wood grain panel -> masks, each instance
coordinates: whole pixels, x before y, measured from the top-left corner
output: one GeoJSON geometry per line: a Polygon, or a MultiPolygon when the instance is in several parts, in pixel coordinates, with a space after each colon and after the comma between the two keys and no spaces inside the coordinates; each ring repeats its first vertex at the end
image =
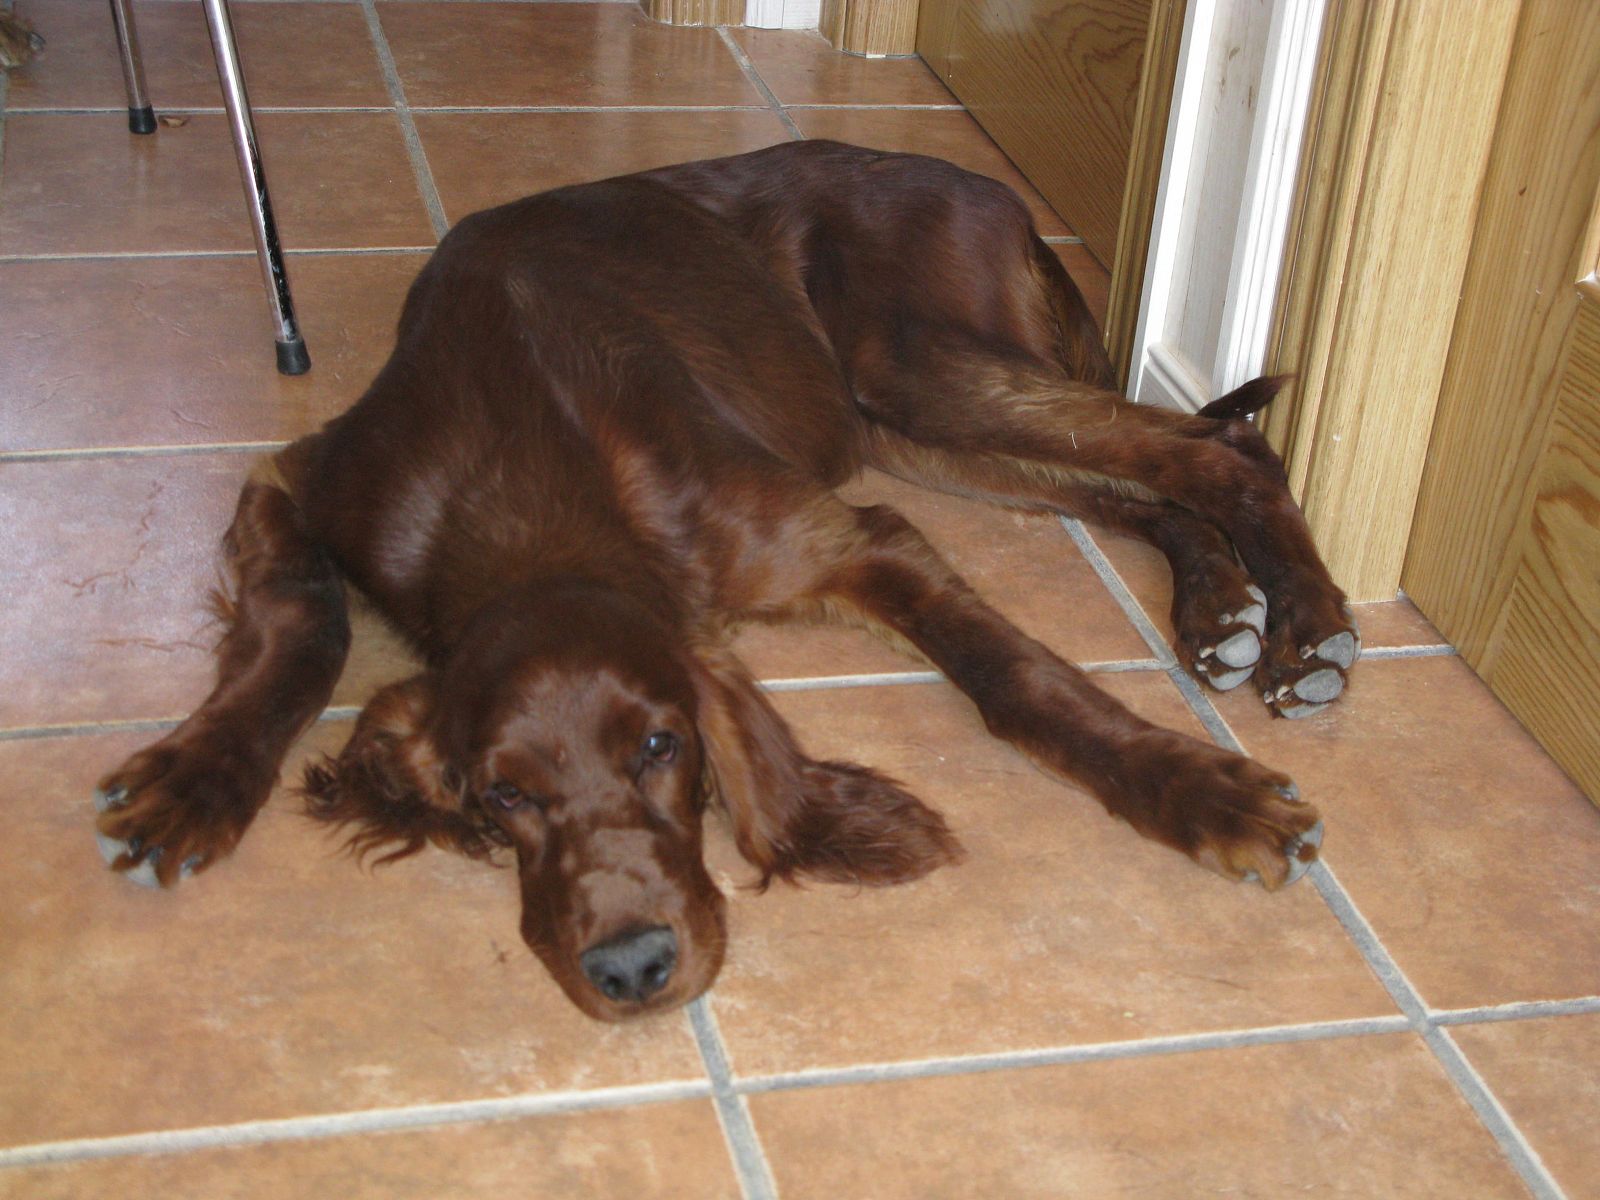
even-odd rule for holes
{"type": "Polygon", "coordinates": [[[910,55],[916,52],[919,0],[822,0],[818,29],[840,51],[862,55],[910,55]]]}
{"type": "Polygon", "coordinates": [[[678,26],[739,25],[744,24],[745,0],[642,0],[646,14],[656,21],[678,26]]]}
{"type": "Polygon", "coordinates": [[[1152,0],[925,0],[946,7],[922,22],[929,36],[948,32],[946,46],[930,41],[924,57],[944,65],[944,81],[1105,266],[1114,263],[1152,0]]]}
{"type": "Polygon", "coordinates": [[[1285,450],[1306,516],[1336,578],[1355,600],[1392,599],[1398,587],[1461,282],[1471,243],[1478,186],[1488,159],[1501,88],[1515,32],[1520,0],[1481,0],[1470,21],[1459,20],[1453,0],[1348,0],[1333,12],[1318,118],[1324,123],[1308,154],[1308,180],[1327,195],[1309,199],[1300,213],[1314,222],[1296,232],[1284,310],[1294,316],[1293,336],[1279,337],[1272,368],[1297,373],[1300,412],[1285,450]]]}
{"type": "Polygon", "coordinates": [[[1556,397],[1556,367],[1579,300],[1571,283],[1593,268],[1591,221],[1600,184],[1600,4],[1575,4],[1567,0],[1529,0],[1524,4],[1455,329],[1403,579],[1406,592],[1478,670],[1492,675],[1499,631],[1520,559],[1519,546],[1556,397]]]}
{"type": "Polygon", "coordinates": [[[1542,458],[1521,560],[1512,584],[1503,638],[1489,680],[1493,689],[1594,801],[1600,803],[1600,633],[1600,300],[1582,301],[1574,321],[1548,448],[1542,458]]]}

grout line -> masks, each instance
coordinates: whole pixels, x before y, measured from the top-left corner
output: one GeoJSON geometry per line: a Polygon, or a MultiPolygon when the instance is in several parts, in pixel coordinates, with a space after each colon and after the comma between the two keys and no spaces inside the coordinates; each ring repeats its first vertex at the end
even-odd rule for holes
{"type": "MultiPolygon", "coordinates": [[[[181,724],[185,717],[167,716],[56,723],[45,725],[0,727],[0,742],[47,739],[132,732],[157,732],[169,730],[181,724]]],[[[947,677],[936,671],[907,671],[761,680],[757,682],[764,691],[780,693],[860,688],[934,684],[945,682],[947,677]]],[[[1122,660],[1087,664],[1083,668],[1088,674],[1123,673],[1161,670],[1161,664],[1148,660],[1122,660]]],[[[317,723],[356,719],[363,710],[363,705],[329,705],[318,715],[317,723]]]]}
{"type": "MultiPolygon", "coordinates": [[[[368,105],[260,105],[251,103],[252,114],[289,114],[302,113],[307,115],[350,113],[380,114],[390,112],[389,106],[368,105]]],[[[13,110],[17,115],[74,116],[105,115],[126,112],[126,105],[42,107],[25,106],[13,110]]],[[[226,116],[226,109],[220,106],[163,106],[159,110],[162,117],[207,115],[226,116]]]]}
{"type": "Polygon", "coordinates": [[[0,1148],[0,1169],[141,1155],[177,1153],[210,1148],[233,1147],[435,1127],[456,1124],[574,1113],[710,1097],[712,1090],[706,1081],[694,1080],[570,1091],[534,1093],[518,1096],[334,1113],[32,1144],[0,1148]]]}
{"type": "Polygon", "coordinates": [[[1520,1020],[1600,1013],[1600,996],[1587,996],[1563,1000],[1518,1002],[1467,1009],[1440,1010],[1428,1009],[1428,1016],[1435,1025],[1446,1026],[1502,1022],[1520,1020]]]}
{"type": "Polygon", "coordinates": [[[764,98],[770,108],[783,124],[794,140],[805,140],[804,135],[787,110],[778,100],[757,69],[748,54],[732,35],[727,27],[718,27],[717,32],[748,80],[764,98]]]}
{"type": "Polygon", "coordinates": [[[0,451],[0,464],[173,456],[187,456],[211,453],[268,453],[283,449],[290,442],[276,441],[225,443],[203,443],[134,447],[111,447],[47,450],[0,451]]]}
{"type": "Polygon", "coordinates": [[[1424,1033],[1424,1039],[1449,1078],[1498,1144],[1526,1185],[1538,1200],[1565,1200],[1565,1195],[1538,1154],[1494,1095],[1486,1082],[1462,1052],[1446,1030],[1430,1026],[1424,1033]]]}
{"type": "Polygon", "coordinates": [[[776,1200],[777,1190],[744,1096],[735,1090],[726,1049],[707,995],[702,995],[688,1006],[691,1027],[711,1084],[712,1096],[745,1200],[776,1200]]]}
{"type": "Polygon", "coordinates": [[[399,76],[398,70],[380,20],[374,0],[361,0],[361,6],[415,175],[417,185],[436,237],[442,239],[449,229],[449,224],[399,76]]]}
{"type": "MultiPolygon", "coordinates": [[[[1563,1194],[1527,1140],[1445,1030],[1436,1025],[1420,995],[1346,891],[1325,859],[1319,859],[1308,873],[1317,891],[1402,1013],[1409,1028],[1421,1037],[1446,1075],[1492,1137],[1514,1170],[1539,1200],[1561,1200],[1563,1194]]],[[[1149,641],[1159,636],[1134,597],[1079,522],[1062,520],[1066,528],[1132,622],[1149,641]]],[[[1168,672],[1194,713],[1219,744],[1242,753],[1243,747],[1197,684],[1174,661],[1168,672]]]]}
{"type": "MultiPolygon", "coordinates": [[[[120,260],[240,258],[254,260],[257,254],[252,250],[210,250],[195,249],[168,251],[49,252],[0,255],[0,264],[43,262],[110,261],[120,260]]],[[[432,245],[415,246],[369,247],[314,247],[285,250],[286,257],[348,255],[393,255],[430,253],[436,248],[432,245]]],[[[262,2],[286,2],[286,0],[262,0],[262,2]]]]}
{"type": "Polygon", "coordinates": [[[945,111],[966,112],[966,107],[961,104],[861,103],[835,103],[811,102],[786,105],[789,109],[834,111],[841,110],[939,112],[945,111]]]}
{"type": "Polygon", "coordinates": [[[752,103],[719,105],[418,105],[411,108],[411,112],[432,115],[515,114],[676,113],[701,113],[731,111],[762,112],[768,109],[768,105],[752,103]]]}
{"type": "Polygon", "coordinates": [[[1389,647],[1362,647],[1360,653],[1360,661],[1377,661],[1429,657],[1450,657],[1458,655],[1456,649],[1452,646],[1440,643],[1436,644],[1389,647]]]}
{"type": "Polygon", "coordinates": [[[1129,620],[1140,634],[1163,668],[1177,665],[1172,650],[1102,551],[1093,540],[1082,522],[1071,518],[1061,517],[1061,524],[1129,620]]]}
{"type": "Polygon", "coordinates": [[[1084,240],[1081,236],[1073,235],[1041,235],[1040,240],[1047,244],[1054,245],[1062,244],[1067,245],[1084,245],[1084,240]]]}
{"type": "Polygon", "coordinates": [[[1151,1057],[1193,1052],[1338,1039],[1348,1037],[1408,1032],[1410,1024],[1400,1015],[1135,1039],[1130,1040],[918,1060],[896,1061],[753,1076],[734,1082],[735,1091],[749,1095],[810,1088],[989,1073],[999,1071],[1151,1057]]]}

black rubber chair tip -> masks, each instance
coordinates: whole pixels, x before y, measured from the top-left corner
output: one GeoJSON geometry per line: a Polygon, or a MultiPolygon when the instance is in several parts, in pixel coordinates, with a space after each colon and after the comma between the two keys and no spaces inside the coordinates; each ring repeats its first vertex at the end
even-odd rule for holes
{"type": "Polygon", "coordinates": [[[150,134],[156,132],[157,122],[152,106],[147,106],[138,109],[132,108],[128,109],[129,127],[130,131],[136,134],[150,134]]]}
{"type": "Polygon", "coordinates": [[[296,376],[309,372],[311,361],[303,338],[295,338],[290,342],[276,342],[277,365],[279,373],[289,376],[296,376]]]}

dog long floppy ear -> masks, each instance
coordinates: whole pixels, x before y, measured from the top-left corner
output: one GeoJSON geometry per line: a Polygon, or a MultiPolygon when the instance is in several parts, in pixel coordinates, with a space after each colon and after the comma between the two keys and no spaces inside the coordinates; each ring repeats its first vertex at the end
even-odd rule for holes
{"type": "Polygon", "coordinates": [[[335,825],[354,826],[347,847],[360,858],[385,845],[395,847],[376,861],[381,865],[409,856],[431,843],[477,858],[488,858],[505,841],[499,830],[463,801],[464,784],[440,754],[427,726],[435,696],[431,677],[427,673],[384,688],[371,699],[359,717],[353,734],[337,758],[328,757],[307,767],[301,789],[310,815],[335,825]]]}
{"type": "Polygon", "coordinates": [[[729,814],[739,851],[762,872],[763,888],[775,875],[790,881],[799,874],[830,881],[886,885],[911,880],[963,857],[962,849],[941,816],[888,779],[868,769],[845,763],[813,761],[801,753],[788,727],[734,656],[722,650],[707,650],[690,659],[697,696],[699,729],[714,789],[729,814]]]}

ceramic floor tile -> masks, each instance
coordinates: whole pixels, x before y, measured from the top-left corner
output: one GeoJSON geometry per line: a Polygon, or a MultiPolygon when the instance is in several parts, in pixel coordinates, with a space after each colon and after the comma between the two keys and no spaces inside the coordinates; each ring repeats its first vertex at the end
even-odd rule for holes
{"type": "Polygon", "coordinates": [[[1052,244],[1051,248],[1065,267],[1082,294],[1095,320],[1103,330],[1106,322],[1109,300],[1110,274],[1082,244],[1052,244]]]}
{"type": "Polygon", "coordinates": [[[782,105],[957,105],[958,101],[919,57],[870,58],[836,52],[827,39],[814,30],[779,30],[740,28],[729,31],[749,56],[759,75],[782,105]]]}
{"type": "Polygon", "coordinates": [[[343,1200],[497,1200],[508,1195],[605,1198],[671,1196],[732,1200],[741,1196],[710,1101],[695,1101],[422,1130],[85,1162],[0,1172],[0,1197],[34,1200],[75,1200],[88,1196],[160,1196],[167,1200],[304,1200],[308,1197],[339,1197],[343,1200]]]}
{"type": "Polygon", "coordinates": [[[1041,236],[1067,235],[1072,232],[968,113],[932,110],[850,109],[802,109],[790,113],[805,137],[831,139],[884,150],[919,153],[944,158],[972,171],[998,179],[1015,189],[1027,202],[1041,236]]]}
{"type": "MultiPolygon", "coordinates": [[[[1141,541],[1092,526],[1091,535],[1149,618],[1170,642],[1173,630],[1170,614],[1172,594],[1171,572],[1164,556],[1155,548],[1141,541]]],[[[1410,601],[1402,597],[1392,601],[1353,604],[1365,649],[1446,645],[1446,641],[1410,601]]]]}
{"type": "Polygon", "coordinates": [[[419,4],[383,5],[379,15],[410,106],[760,105],[764,103],[714,29],[674,27],[653,22],[633,4],[419,4]]]}
{"type": "MultiPolygon", "coordinates": [[[[232,516],[239,488],[256,458],[252,454],[217,453],[0,464],[0,549],[11,569],[0,578],[0,602],[9,616],[0,626],[0,728],[184,716],[209,692],[214,676],[211,650],[221,630],[207,610],[206,595],[219,579],[221,538],[232,516]]],[[[412,661],[376,618],[358,610],[355,645],[333,703],[358,704],[381,684],[411,673],[412,661]]]]}
{"type": "MultiPolygon", "coordinates": [[[[592,1021],[573,1007],[521,943],[515,874],[432,849],[392,867],[363,871],[339,853],[334,837],[296,811],[297,802],[283,791],[273,798],[232,858],[168,893],[139,887],[105,869],[91,836],[93,783],[149,737],[121,735],[0,742],[0,769],[13,800],[0,808],[5,844],[28,849],[0,879],[0,912],[5,913],[0,1032],[0,1145],[413,1104],[705,1077],[682,1011],[619,1026],[592,1021]]],[[[304,754],[336,751],[349,732],[348,722],[317,726],[283,772],[296,781],[304,754]]]]}
{"type": "MultiPolygon", "coordinates": [[[[252,106],[340,107],[389,105],[390,101],[363,13],[358,5],[338,3],[238,4],[229,8],[252,106]]],[[[127,97],[109,9],[79,0],[20,0],[16,10],[47,35],[47,51],[11,76],[7,109],[126,107],[127,97]]],[[[150,100],[158,113],[173,109],[222,106],[222,100],[207,24],[201,7],[190,0],[142,0],[133,7],[150,100]]]]}
{"type": "Polygon", "coordinates": [[[1600,994],[1600,814],[1461,661],[1452,657],[1370,661],[1358,665],[1345,698],[1322,713],[1295,722],[1273,720],[1247,688],[1223,697],[1217,707],[1250,751],[1290,774],[1324,811],[1329,826],[1324,855],[1388,949],[1431,1006],[1449,1008],[1600,994]]]}
{"type": "MultiPolygon", "coordinates": [[[[3,172],[0,176],[0,255],[254,250],[237,168],[223,115],[199,114],[145,137],[132,135],[119,115],[15,115],[6,119],[3,172]]],[[[256,125],[282,243],[287,250],[431,245],[434,240],[396,118],[390,113],[277,113],[258,113],[256,125]]]]}
{"type": "Polygon", "coordinates": [[[773,112],[753,109],[710,112],[622,112],[507,114],[419,114],[416,120],[447,215],[454,221],[469,213],[555,187],[601,179],[683,161],[742,153],[791,139],[773,112]]]}
{"type": "Polygon", "coordinates": [[[880,1200],[933,1196],[1149,1198],[1328,1196],[1353,1200],[1523,1197],[1527,1194],[1491,1140],[1416,1038],[1404,1035],[1296,1044],[754,1096],[750,1106],[781,1193],[788,1200],[870,1195],[880,1200]]]}
{"type": "Polygon", "coordinates": [[[1454,1027],[1449,1032],[1570,1199],[1600,1196],[1600,1154],[1596,1153],[1594,1115],[1600,1111],[1600,1013],[1454,1027]]]}
{"type": "Polygon", "coordinates": [[[255,257],[122,259],[0,263],[0,327],[7,331],[8,355],[3,374],[4,450],[24,450],[291,440],[313,430],[355,401],[387,358],[404,292],[425,258],[421,254],[290,256],[288,268],[301,324],[314,364],[310,373],[290,379],[275,371],[272,325],[255,257]]]}
{"type": "MultiPolygon", "coordinates": [[[[1047,777],[1011,748],[987,736],[974,708],[950,687],[932,684],[781,694],[775,700],[812,756],[858,761],[885,771],[944,814],[968,851],[967,861],[909,885],[883,889],[774,885],[765,895],[736,890],[731,908],[729,958],[712,996],[735,1073],[743,1075],[1111,1041],[1203,1031],[1394,1014],[1394,1008],[1314,890],[1301,885],[1276,894],[1226,882],[1113,820],[1089,796],[1047,777]]],[[[1096,682],[1152,721],[1198,733],[1180,697],[1162,672],[1098,676],[1096,682]]],[[[750,873],[719,834],[711,860],[721,878],[742,882],[750,873]]]]}
{"type": "MultiPolygon", "coordinates": [[[[932,493],[871,471],[865,479],[842,490],[843,497],[853,504],[890,504],[908,518],[980,594],[1022,629],[1072,661],[1090,663],[1149,658],[1147,648],[1054,517],[1003,510],[993,505],[932,493]]],[[[930,669],[922,660],[908,658],[864,630],[781,625],[747,627],[736,644],[736,650],[761,679],[777,679],[930,669]]]]}

